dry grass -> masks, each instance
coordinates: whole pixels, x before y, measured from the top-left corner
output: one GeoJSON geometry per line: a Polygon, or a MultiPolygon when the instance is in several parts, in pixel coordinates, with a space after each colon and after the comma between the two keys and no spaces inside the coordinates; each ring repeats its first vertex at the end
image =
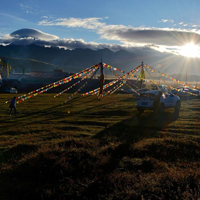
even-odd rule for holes
{"type": "Polygon", "coordinates": [[[18,109],[19,115],[8,116],[8,106],[3,102],[13,97],[9,95],[1,95],[0,99],[2,111],[0,115],[1,124],[0,129],[0,189],[1,199],[91,199],[200,199],[199,188],[200,174],[199,170],[200,162],[200,99],[183,100],[181,110],[178,117],[172,110],[166,110],[162,116],[158,116],[157,122],[152,121],[152,111],[147,111],[142,116],[138,116],[135,106],[135,99],[130,95],[109,95],[98,101],[95,96],[85,97],[78,96],[63,106],[60,104],[70,95],[66,94],[57,98],[53,98],[53,94],[44,94],[19,104],[18,109]]]}

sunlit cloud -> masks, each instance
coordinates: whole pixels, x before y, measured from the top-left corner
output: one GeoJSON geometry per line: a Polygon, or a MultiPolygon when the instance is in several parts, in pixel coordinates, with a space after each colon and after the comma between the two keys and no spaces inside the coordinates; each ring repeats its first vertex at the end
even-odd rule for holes
{"type": "Polygon", "coordinates": [[[181,46],[187,43],[192,42],[198,44],[200,40],[200,36],[199,33],[184,30],[176,29],[172,29],[150,28],[137,28],[121,26],[106,26],[97,31],[99,32],[102,38],[109,40],[117,40],[123,43],[138,43],[149,44],[164,45],[168,46],[181,45],[181,46]]]}
{"type": "MultiPolygon", "coordinates": [[[[53,20],[45,19],[39,22],[39,25],[52,26],[63,26],[77,28],[94,29],[99,34],[102,39],[115,40],[123,44],[130,43],[143,43],[144,45],[148,44],[167,45],[183,45],[190,42],[198,43],[200,40],[200,36],[197,32],[193,31],[189,31],[185,29],[165,28],[152,28],[140,27],[136,28],[131,26],[117,25],[108,25],[103,22],[103,18],[83,18],[85,19],[77,18],[58,18],[60,19],[53,20]]],[[[162,21],[165,22],[169,21],[173,24],[174,20],[163,19],[162,21]]],[[[179,25],[187,26],[189,25],[180,21],[179,25]]]]}

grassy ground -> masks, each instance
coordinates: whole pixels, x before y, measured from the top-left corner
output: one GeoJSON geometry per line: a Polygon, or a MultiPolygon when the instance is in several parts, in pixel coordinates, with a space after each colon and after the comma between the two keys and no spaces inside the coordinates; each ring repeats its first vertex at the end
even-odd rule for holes
{"type": "Polygon", "coordinates": [[[83,97],[78,96],[64,105],[60,105],[69,95],[65,94],[53,99],[53,94],[44,94],[25,101],[17,105],[18,115],[9,116],[8,105],[4,103],[7,99],[11,99],[12,95],[5,95],[1,94],[0,99],[1,112],[0,117],[1,122],[0,127],[0,192],[2,200],[19,199],[60,199],[161,199],[200,199],[199,187],[200,179],[200,105],[200,99],[193,99],[183,100],[179,116],[174,113],[172,109],[166,110],[162,116],[159,115],[156,121],[152,121],[152,111],[146,111],[139,117],[136,110],[136,100],[130,95],[109,95],[98,101],[96,96],[83,97]]]}

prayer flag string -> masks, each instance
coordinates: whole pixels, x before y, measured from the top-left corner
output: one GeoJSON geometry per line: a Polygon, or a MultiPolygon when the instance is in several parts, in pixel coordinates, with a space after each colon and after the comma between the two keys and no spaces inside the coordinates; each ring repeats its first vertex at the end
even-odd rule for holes
{"type": "MultiPolygon", "coordinates": [[[[156,71],[161,74],[161,76],[165,77],[171,80],[181,84],[184,86],[186,86],[190,88],[190,89],[194,89],[196,88],[200,89],[200,87],[195,86],[193,85],[189,85],[189,84],[182,81],[181,81],[169,76],[169,75],[163,73],[158,70],[151,68],[153,67],[147,66],[146,65],[147,69],[149,69],[150,72],[154,72],[155,73],[156,71]]],[[[187,93],[194,96],[200,96],[197,94],[193,94],[195,93],[188,92],[184,90],[174,88],[170,86],[170,88],[171,88],[179,92],[182,92],[187,93]]]]}
{"type": "MultiPolygon", "coordinates": [[[[96,64],[89,68],[87,68],[83,70],[78,73],[76,73],[70,76],[55,82],[48,85],[40,88],[31,92],[28,93],[21,96],[17,97],[17,99],[22,99],[18,101],[16,102],[19,103],[31,98],[38,95],[48,91],[49,90],[56,87],[60,86],[61,84],[65,84],[73,80],[74,79],[76,79],[89,72],[94,68],[99,67],[99,64],[96,64]]],[[[6,101],[7,104],[10,100],[7,100],[9,101],[6,101]]]]}
{"type": "Polygon", "coordinates": [[[94,74],[95,76],[98,68],[97,67],[93,74],[88,81],[85,82],[83,86],[82,86],[74,93],[67,99],[69,100],[67,100],[60,105],[66,104],[70,99],[71,101],[72,97],[79,93],[86,85],[86,83],[87,85],[90,80],[91,82],[91,80],[94,76],[94,74]]]}
{"type": "Polygon", "coordinates": [[[88,74],[85,76],[80,80],[72,85],[66,89],[55,95],[54,97],[56,97],[71,89],[75,86],[80,83],[88,77],[89,77],[89,75],[97,70],[98,70],[99,66],[97,67],[92,69],[89,73],[90,74],[88,74]]]}
{"type": "MultiPolygon", "coordinates": [[[[128,81],[128,78],[126,79],[126,82],[128,82],[129,84],[126,83],[126,85],[136,93],[139,95],[139,93],[134,89],[130,86],[131,85],[131,82],[130,81],[128,81]],[[129,84],[130,84],[130,85],[129,84]]],[[[112,69],[109,69],[112,73],[115,74],[116,77],[119,77],[117,73],[114,72],[112,69]]],[[[120,88],[120,87],[118,89],[120,88]]]]}

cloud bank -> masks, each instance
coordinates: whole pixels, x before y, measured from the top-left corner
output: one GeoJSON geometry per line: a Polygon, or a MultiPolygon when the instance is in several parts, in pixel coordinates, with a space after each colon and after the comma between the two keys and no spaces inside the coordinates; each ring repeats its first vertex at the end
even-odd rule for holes
{"type": "Polygon", "coordinates": [[[200,34],[183,30],[162,29],[150,28],[133,28],[123,27],[109,26],[99,30],[99,32],[102,36],[101,37],[106,39],[109,40],[117,40],[123,43],[129,43],[150,44],[159,45],[174,46],[181,46],[187,43],[194,42],[192,43],[199,44],[200,38],[200,34]]]}
{"type": "MultiPolygon", "coordinates": [[[[103,22],[103,18],[87,18],[83,19],[77,18],[58,18],[60,19],[52,20],[46,19],[39,22],[39,25],[48,26],[64,26],[70,28],[78,28],[91,29],[96,30],[99,35],[103,38],[109,40],[114,40],[119,41],[122,43],[137,43],[147,45],[145,44],[165,45],[170,46],[179,45],[183,45],[190,42],[199,43],[200,35],[196,29],[190,30],[167,28],[149,28],[141,27],[137,28],[129,26],[119,25],[107,25],[103,22]]],[[[175,21],[171,20],[164,19],[161,21],[165,23],[168,22],[172,23],[175,21]]]]}
{"type": "MultiPolygon", "coordinates": [[[[166,28],[156,28],[140,27],[136,28],[131,26],[117,25],[108,25],[104,22],[104,18],[61,18],[53,20],[46,17],[41,22],[40,20],[39,25],[44,26],[60,26],[68,28],[85,29],[96,31],[100,38],[108,41],[108,43],[104,43],[86,42],[82,39],[66,39],[68,38],[59,39],[57,36],[44,33],[38,30],[32,29],[21,29],[12,33],[6,37],[0,39],[0,43],[7,44],[34,44],[54,47],[58,47],[72,50],[78,48],[88,48],[94,50],[108,48],[113,51],[126,50],[132,52],[136,52],[137,47],[148,47],[158,51],[171,53],[174,54],[179,54],[180,48],[186,44],[190,43],[194,43],[196,45],[200,45],[200,31],[197,29],[192,29],[188,30],[184,29],[166,28]],[[111,40],[116,42],[116,44],[108,44],[111,40]]],[[[164,19],[160,21],[163,23],[174,23],[173,20],[164,19]]]]}

